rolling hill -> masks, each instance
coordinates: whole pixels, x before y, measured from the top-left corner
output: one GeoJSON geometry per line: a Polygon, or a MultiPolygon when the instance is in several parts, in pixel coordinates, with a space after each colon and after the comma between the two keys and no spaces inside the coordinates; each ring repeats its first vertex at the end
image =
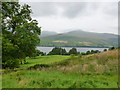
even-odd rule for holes
{"type": "Polygon", "coordinates": [[[118,35],[105,33],[100,33],[88,32],[80,30],[73,30],[75,31],[71,31],[66,33],[60,33],[60,34],[53,32],[48,32],[46,31],[47,34],[45,36],[45,34],[41,36],[41,41],[40,46],[68,46],[77,47],[81,46],[86,47],[105,47],[118,46],[118,35]]]}

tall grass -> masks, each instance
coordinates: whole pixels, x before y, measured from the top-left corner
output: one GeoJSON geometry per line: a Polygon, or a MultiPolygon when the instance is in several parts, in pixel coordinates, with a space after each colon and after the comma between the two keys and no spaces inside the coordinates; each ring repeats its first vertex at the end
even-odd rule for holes
{"type": "Polygon", "coordinates": [[[70,58],[60,62],[56,63],[52,68],[52,69],[56,69],[68,72],[72,72],[85,73],[106,73],[113,74],[111,73],[117,74],[118,70],[118,50],[116,49],[117,50],[113,50],[105,52],[95,54],[83,56],[73,56],[73,54],[70,58]]]}
{"type": "Polygon", "coordinates": [[[116,75],[112,76],[106,75],[102,76],[104,75],[97,75],[93,74],[89,75],[84,75],[84,76],[80,74],[70,73],[64,73],[56,71],[23,71],[19,72],[14,72],[7,75],[4,75],[3,80],[3,88],[99,88],[97,87],[102,88],[116,88],[117,86],[117,77],[116,75]]]}

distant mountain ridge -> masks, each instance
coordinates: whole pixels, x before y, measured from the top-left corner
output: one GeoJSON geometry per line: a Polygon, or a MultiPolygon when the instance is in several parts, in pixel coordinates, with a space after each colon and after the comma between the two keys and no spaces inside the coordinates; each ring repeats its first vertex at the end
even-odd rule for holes
{"type": "Polygon", "coordinates": [[[58,47],[64,46],[79,47],[81,46],[86,47],[105,47],[118,46],[118,35],[106,33],[98,33],[90,32],[79,30],[76,30],[72,31],[64,33],[58,33],[49,31],[43,32],[42,31],[41,40],[40,46],[60,46],[58,47]]]}
{"type": "Polygon", "coordinates": [[[42,37],[54,35],[58,34],[57,33],[52,31],[42,31],[41,34],[42,37]]]}

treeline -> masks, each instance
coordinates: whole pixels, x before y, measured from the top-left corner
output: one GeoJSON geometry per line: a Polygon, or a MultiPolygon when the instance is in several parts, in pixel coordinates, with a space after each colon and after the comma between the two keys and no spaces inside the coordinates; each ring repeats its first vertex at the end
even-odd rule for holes
{"type": "Polygon", "coordinates": [[[52,49],[53,50],[49,52],[48,55],[66,55],[75,54],[75,55],[79,54],[79,51],[78,53],[76,48],[72,48],[68,53],[66,50],[59,47],[56,47],[52,49]]]}
{"type": "MultiPolygon", "coordinates": [[[[87,55],[91,54],[100,53],[102,51],[97,50],[92,50],[85,52],[78,52],[76,48],[73,48],[68,51],[70,52],[65,51],[67,50],[60,47],[54,47],[47,55],[71,55],[72,54],[77,55],[81,54],[82,55],[87,55]]],[[[107,49],[109,50],[105,49],[103,51],[105,51],[112,50],[116,48],[114,47],[110,47],[112,48],[107,49]]],[[[41,52],[42,53],[44,53],[40,55],[46,55],[45,53],[41,52]]]]}
{"type": "Polygon", "coordinates": [[[71,55],[72,54],[77,55],[82,54],[80,55],[85,55],[92,54],[100,52],[99,50],[94,50],[88,51],[83,53],[82,51],[82,53],[78,52],[76,48],[73,48],[68,51],[70,52],[68,52],[64,49],[60,47],[56,47],[52,49],[53,50],[49,52],[48,55],[71,55]]]}

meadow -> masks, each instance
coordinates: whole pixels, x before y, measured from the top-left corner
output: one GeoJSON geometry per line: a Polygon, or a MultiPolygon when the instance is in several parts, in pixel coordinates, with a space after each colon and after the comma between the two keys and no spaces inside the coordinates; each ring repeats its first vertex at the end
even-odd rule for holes
{"type": "Polygon", "coordinates": [[[117,50],[112,50],[100,53],[93,54],[89,55],[81,56],[82,55],[77,56],[73,55],[68,56],[60,55],[53,55],[43,56],[39,56],[35,58],[27,58],[27,63],[20,66],[20,68],[16,69],[14,70],[16,71],[11,71],[8,73],[3,73],[2,82],[3,89],[4,88],[117,88],[118,86],[118,73],[117,75],[118,67],[117,65],[118,61],[118,50],[116,49],[117,50]]]}

